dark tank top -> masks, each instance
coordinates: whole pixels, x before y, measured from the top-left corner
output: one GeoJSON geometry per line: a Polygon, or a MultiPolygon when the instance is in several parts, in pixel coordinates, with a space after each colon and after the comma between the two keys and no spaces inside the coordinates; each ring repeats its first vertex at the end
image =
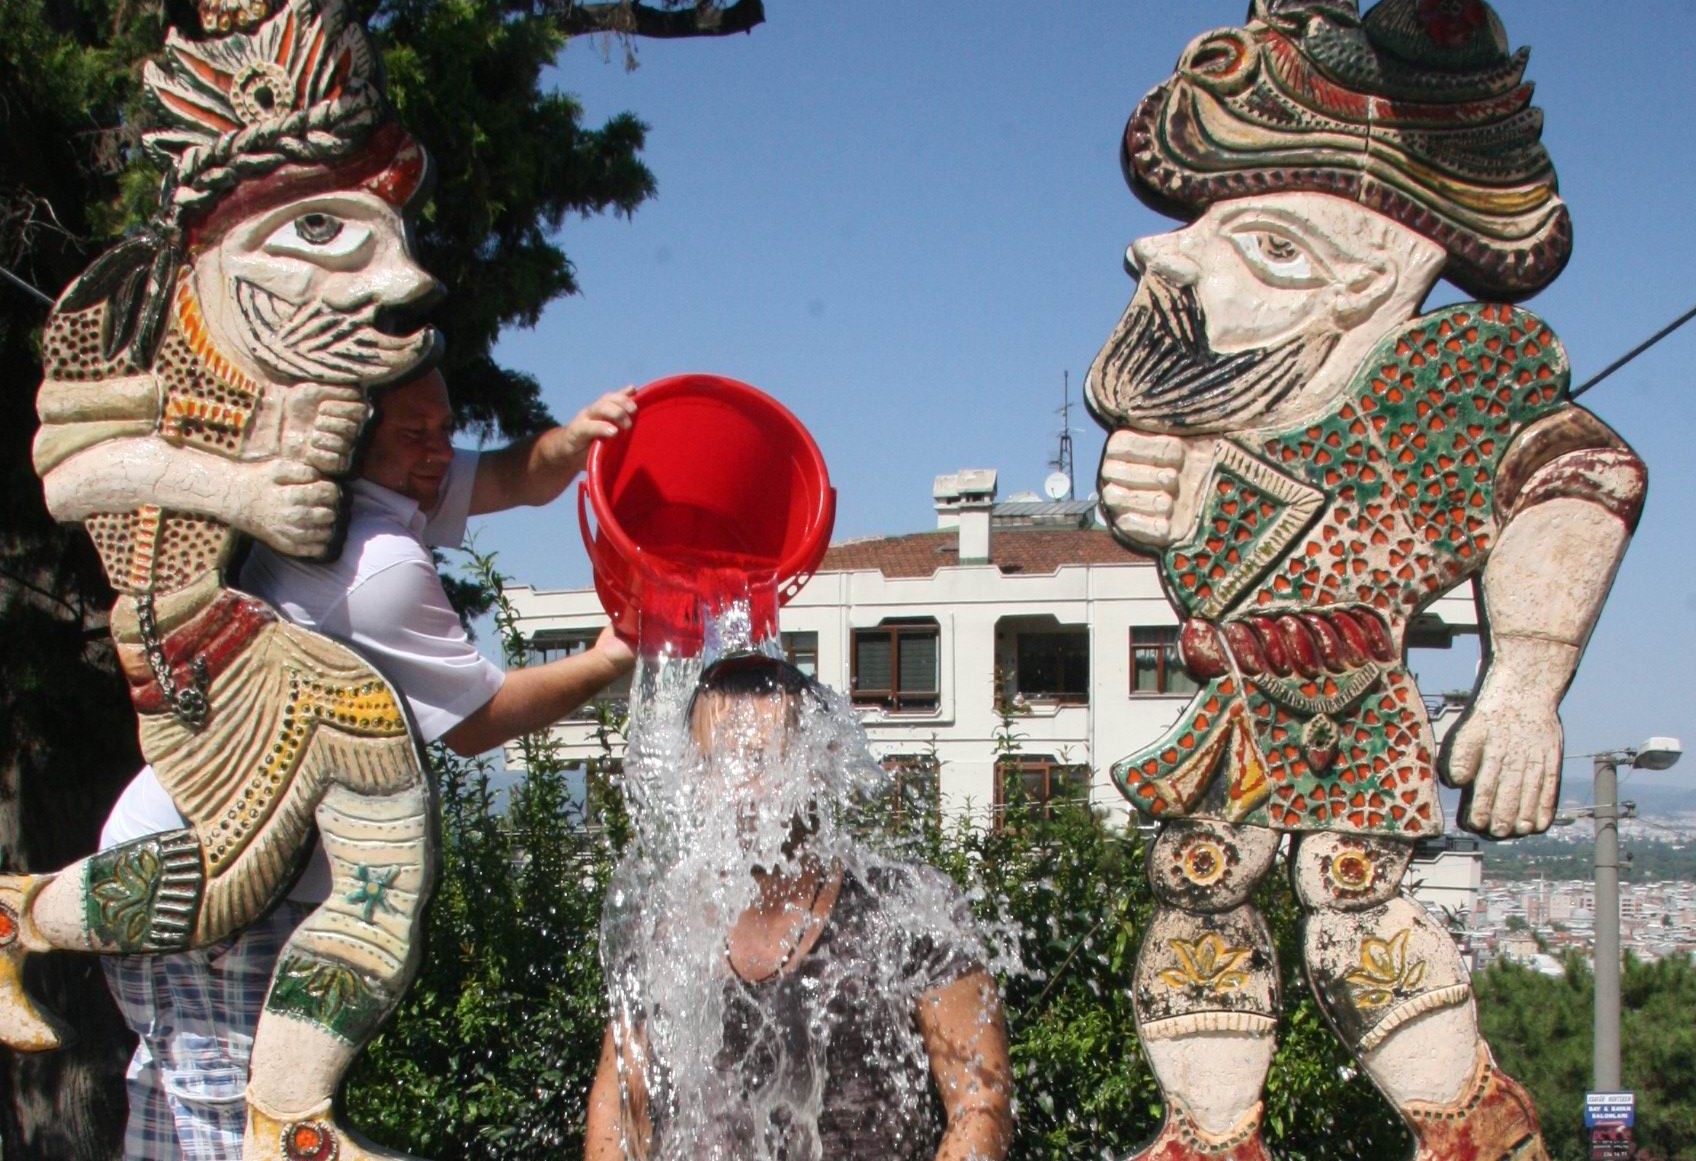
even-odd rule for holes
{"type": "Polygon", "coordinates": [[[737,1158],[759,1155],[754,1142],[763,1137],[767,1155],[781,1161],[930,1161],[941,1137],[942,1115],[914,1014],[922,995],[950,984],[979,967],[966,904],[940,874],[928,868],[888,867],[867,872],[868,882],[848,873],[818,940],[803,958],[775,978],[750,983],[736,978],[726,982],[723,1041],[717,1060],[722,1075],[735,1081],[737,1092],[709,1130],[713,1140],[679,1152],[682,1142],[666,1141],[665,1125],[655,1124],[656,1155],[667,1159],[686,1155],[737,1158]],[[912,897],[915,883],[923,883],[925,896],[952,900],[951,928],[966,938],[915,930],[897,900],[912,897]],[[818,1100],[817,1130],[790,1111],[818,1100]]]}

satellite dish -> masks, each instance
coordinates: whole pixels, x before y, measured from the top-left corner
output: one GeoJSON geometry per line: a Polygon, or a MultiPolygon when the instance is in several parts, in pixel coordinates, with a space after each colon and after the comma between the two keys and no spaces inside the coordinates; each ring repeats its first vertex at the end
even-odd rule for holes
{"type": "Polygon", "coordinates": [[[1044,491],[1051,500],[1060,501],[1069,497],[1071,490],[1071,481],[1068,475],[1062,472],[1054,472],[1047,477],[1044,483],[1044,491]]]}

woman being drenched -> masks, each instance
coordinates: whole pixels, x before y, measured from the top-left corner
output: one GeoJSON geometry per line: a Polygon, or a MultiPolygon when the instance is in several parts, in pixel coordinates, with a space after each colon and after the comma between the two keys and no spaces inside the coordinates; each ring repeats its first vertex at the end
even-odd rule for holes
{"type": "Polygon", "coordinates": [[[586,1159],[734,1161],[1001,1161],[1011,1141],[1011,1089],[1006,1034],[999,998],[964,899],[945,877],[928,867],[880,855],[838,826],[841,807],[883,779],[846,704],[791,666],[761,653],[732,653],[708,666],[694,685],[667,696],[663,678],[631,736],[627,772],[636,836],[609,889],[601,942],[613,1012],[589,1103],[586,1159]]]}

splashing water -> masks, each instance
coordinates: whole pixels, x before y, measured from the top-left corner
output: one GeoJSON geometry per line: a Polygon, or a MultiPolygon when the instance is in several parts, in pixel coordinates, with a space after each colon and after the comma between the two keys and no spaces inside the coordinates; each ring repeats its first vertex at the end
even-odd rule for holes
{"type": "MultiPolygon", "coordinates": [[[[1006,951],[994,959],[973,927],[966,900],[943,874],[875,851],[841,822],[846,804],[888,795],[890,778],[874,760],[846,698],[825,688],[794,699],[774,736],[770,698],[741,701],[716,709],[706,746],[695,740],[688,718],[703,664],[663,651],[640,662],[625,769],[634,834],[608,892],[601,943],[618,1057],[627,1156],[699,1161],[814,1161],[828,1157],[931,1158],[940,1132],[927,1055],[914,1020],[926,991],[946,986],[974,968],[1006,969],[1006,951]],[[777,934],[766,959],[734,956],[732,932],[759,926],[777,934]]],[[[747,641],[747,607],[733,602],[708,623],[708,642],[747,641]]],[[[757,646],[777,657],[774,640],[757,646]]]]}

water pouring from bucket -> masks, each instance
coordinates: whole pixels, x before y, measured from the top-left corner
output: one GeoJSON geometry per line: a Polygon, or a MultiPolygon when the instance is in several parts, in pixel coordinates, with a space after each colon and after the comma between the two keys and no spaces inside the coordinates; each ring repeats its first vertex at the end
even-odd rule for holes
{"type": "Polygon", "coordinates": [[[639,419],[629,432],[593,446],[579,497],[580,522],[601,602],[621,634],[636,639],[643,655],[695,656],[710,645],[748,648],[777,634],[777,609],[802,588],[822,560],[834,522],[835,498],[823,457],[807,429],[780,402],[744,383],[713,375],[687,374],[660,380],[638,390],[639,419]],[[746,602],[746,640],[707,642],[708,627],[723,622],[725,612],[746,602]]]}
{"type": "Polygon", "coordinates": [[[943,875],[863,841],[847,820],[849,807],[886,800],[891,778],[873,756],[848,698],[793,669],[777,655],[778,608],[804,586],[824,556],[835,503],[821,454],[803,426],[778,402],[740,382],[693,374],[660,381],[638,391],[639,418],[629,433],[595,445],[580,498],[580,517],[601,601],[621,633],[638,641],[639,655],[622,779],[633,832],[609,885],[599,944],[610,1006],[606,1046],[590,1098],[589,1161],[927,1161],[940,1153],[1000,1161],[1009,1139],[1011,1073],[992,969],[1003,962],[975,931],[967,898],[943,875]]]}

